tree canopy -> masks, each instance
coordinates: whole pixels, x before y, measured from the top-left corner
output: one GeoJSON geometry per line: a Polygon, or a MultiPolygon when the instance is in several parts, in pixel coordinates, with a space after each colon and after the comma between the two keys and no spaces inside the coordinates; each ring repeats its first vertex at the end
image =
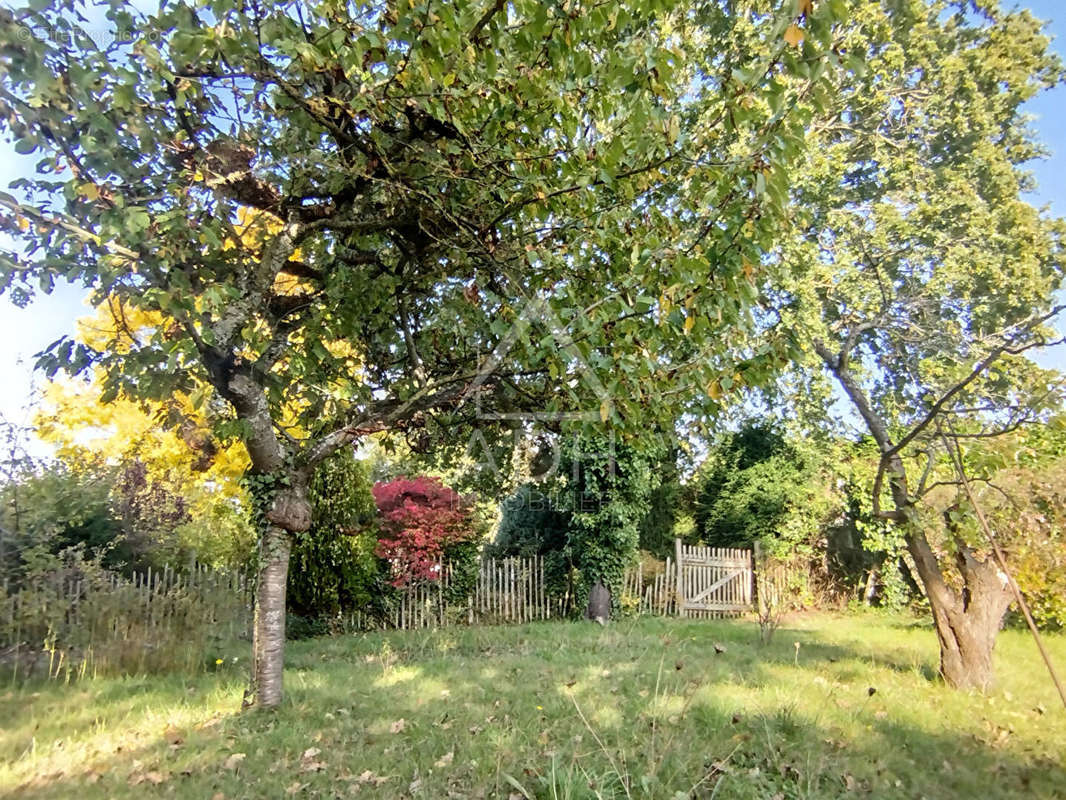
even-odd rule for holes
{"type": "Polygon", "coordinates": [[[737,349],[762,265],[786,205],[787,165],[801,150],[810,107],[824,101],[825,79],[841,63],[832,38],[846,3],[745,3],[477,4],[292,2],[248,6],[221,1],[167,4],[152,12],[121,1],[106,6],[104,24],[117,35],[101,45],[88,7],[60,1],[4,13],[0,123],[22,153],[38,153],[37,175],[1,198],[18,245],[3,256],[3,286],[18,303],[62,277],[92,286],[94,301],[154,322],[120,332],[102,348],[61,341],[41,361],[49,370],[98,365],[108,397],[162,398],[181,391],[201,401],[217,392],[249,454],[263,525],[257,644],[258,697],[268,706],[279,702],[288,535],[311,524],[307,488],[314,466],[337,448],[376,431],[455,424],[491,412],[597,410],[602,422],[642,429],[651,414],[674,420],[678,406],[698,404],[705,387],[757,382],[787,350],[787,341],[747,353],[737,349]]]}
{"type": "Polygon", "coordinates": [[[857,419],[877,444],[878,462],[870,494],[874,516],[899,523],[932,607],[940,642],[944,678],[957,685],[986,686],[992,681],[991,650],[1001,618],[1011,600],[986,542],[950,519],[941,527],[920,520],[919,501],[936,486],[961,486],[955,465],[964,444],[1011,432],[1024,423],[1045,420],[1062,405],[1064,385],[1061,375],[1038,368],[1025,354],[1056,339],[1048,324],[1063,308],[1054,298],[1066,274],[1062,258],[1064,223],[1034,208],[1023,195],[1034,186],[1025,163],[1044,154],[1022,107],[1026,100],[1063,79],[1062,66],[1036,20],[1026,11],[1003,11],[994,3],[909,2],[893,10],[874,2],[856,7],[844,46],[865,51],[864,66],[842,84],[836,111],[811,125],[811,143],[793,188],[795,232],[777,251],[783,280],[775,289],[777,319],[806,337],[804,365],[833,376],[857,419]],[[926,532],[939,529],[945,536],[932,541],[926,532]]]}

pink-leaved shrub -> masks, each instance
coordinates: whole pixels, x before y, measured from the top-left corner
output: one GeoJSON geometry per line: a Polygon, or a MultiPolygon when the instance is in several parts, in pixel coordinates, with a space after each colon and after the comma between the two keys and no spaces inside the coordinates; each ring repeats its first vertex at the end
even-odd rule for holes
{"type": "Polygon", "coordinates": [[[376,553],[379,557],[388,559],[392,566],[391,583],[396,587],[423,580],[439,579],[439,566],[453,546],[472,541],[475,536],[471,503],[453,490],[443,485],[439,479],[421,476],[376,483],[372,491],[382,522],[376,553]]]}

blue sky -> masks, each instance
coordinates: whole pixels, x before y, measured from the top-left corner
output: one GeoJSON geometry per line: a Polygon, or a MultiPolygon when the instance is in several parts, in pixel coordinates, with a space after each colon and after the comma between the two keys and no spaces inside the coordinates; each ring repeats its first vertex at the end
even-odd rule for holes
{"type": "MultiPolygon", "coordinates": [[[[27,308],[19,309],[0,297],[0,413],[13,421],[28,422],[30,417],[28,410],[34,386],[43,382],[44,378],[32,370],[34,354],[65,334],[73,334],[75,319],[89,313],[84,301],[85,291],[79,287],[60,286],[49,296],[42,296],[27,308]]],[[[1043,140],[1052,152],[1049,159],[1032,166],[1040,187],[1032,200],[1038,205],[1048,205],[1057,214],[1066,215],[1066,85],[1033,99],[1028,110],[1037,117],[1035,124],[1043,140]]],[[[1017,5],[1030,8],[1038,18],[1049,21],[1054,47],[1066,58],[1066,2],[1062,0],[1030,0],[1017,5]]],[[[0,141],[0,188],[6,188],[11,181],[32,170],[34,159],[14,154],[10,141],[0,141]]],[[[1036,356],[1036,360],[1044,366],[1066,370],[1066,347],[1062,346],[1036,356]]],[[[1066,328],[1066,322],[1060,320],[1060,328],[1066,328]]]]}

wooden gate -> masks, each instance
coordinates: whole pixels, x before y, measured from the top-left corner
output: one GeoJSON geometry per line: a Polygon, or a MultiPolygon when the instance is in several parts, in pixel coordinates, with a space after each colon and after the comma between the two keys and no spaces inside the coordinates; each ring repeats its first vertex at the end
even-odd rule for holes
{"type": "Polygon", "coordinates": [[[677,571],[677,608],[680,616],[701,617],[730,616],[750,611],[752,607],[752,558],[750,550],[691,546],[685,545],[679,539],[675,540],[677,571]]]}

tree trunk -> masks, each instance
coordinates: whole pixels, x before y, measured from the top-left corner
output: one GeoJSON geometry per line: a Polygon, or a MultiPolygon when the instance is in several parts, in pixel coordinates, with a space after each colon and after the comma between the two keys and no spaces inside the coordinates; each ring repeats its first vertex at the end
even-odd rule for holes
{"type": "Polygon", "coordinates": [[[998,625],[981,624],[967,615],[943,609],[934,612],[934,622],[940,646],[940,673],[946,682],[954,688],[988,690],[994,685],[994,672],[992,656],[998,625]]]}
{"type": "MultiPolygon", "coordinates": [[[[994,681],[992,652],[1002,620],[1011,600],[1008,582],[992,562],[979,560],[960,538],[956,536],[956,565],[962,581],[961,594],[947,584],[937,558],[918,524],[914,501],[908,492],[906,470],[897,445],[893,446],[887,426],[877,414],[861,386],[847,368],[848,346],[836,354],[821,341],[814,341],[814,348],[851,400],[880,448],[895,511],[891,517],[902,529],[919,578],[929,601],[940,646],[940,673],[948,684],[957,688],[989,689],[994,681]]],[[[879,496],[875,488],[874,509],[878,512],[879,496]]]]}
{"type": "Polygon", "coordinates": [[[994,685],[993,652],[995,641],[1011,599],[1008,585],[994,563],[977,559],[971,550],[961,542],[957,543],[956,565],[963,582],[961,594],[947,586],[924,535],[919,532],[907,536],[908,546],[928,596],[940,647],[940,674],[947,683],[956,688],[986,691],[994,685]]]}
{"type": "Polygon", "coordinates": [[[590,588],[586,614],[587,619],[605,622],[610,619],[611,607],[611,593],[609,588],[600,581],[598,581],[590,588]]]}
{"type": "Polygon", "coordinates": [[[253,643],[254,665],[254,702],[261,707],[273,708],[281,704],[283,693],[282,677],[285,640],[286,590],[290,544],[288,531],[276,525],[270,525],[264,533],[261,543],[253,643]]]}
{"type": "Polygon", "coordinates": [[[280,705],[283,695],[283,665],[285,641],[286,591],[289,557],[291,548],[290,533],[306,531],[310,525],[311,513],[305,481],[294,480],[290,487],[278,492],[267,515],[267,524],[260,541],[258,583],[253,644],[253,703],[264,708],[274,708],[280,705]]]}

